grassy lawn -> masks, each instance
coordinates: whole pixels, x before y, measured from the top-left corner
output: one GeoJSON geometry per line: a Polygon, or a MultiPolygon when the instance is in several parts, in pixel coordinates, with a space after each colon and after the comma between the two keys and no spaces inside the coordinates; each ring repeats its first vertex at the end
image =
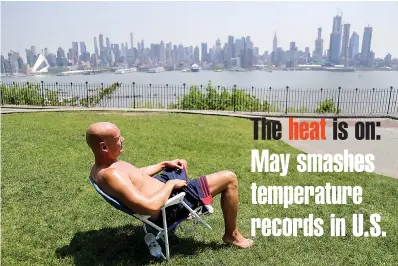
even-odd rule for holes
{"type": "Polygon", "coordinates": [[[221,238],[223,231],[223,220],[218,196],[214,202],[215,213],[206,219],[212,227],[212,232],[198,225],[196,234],[178,229],[171,238],[171,261],[162,263],[168,265],[338,265],[344,264],[369,265],[398,265],[398,180],[374,174],[298,173],[295,168],[295,158],[299,151],[279,141],[252,141],[252,121],[236,118],[173,114],[128,116],[112,113],[83,112],[79,113],[41,113],[2,115],[2,178],[1,182],[2,198],[1,228],[2,232],[2,265],[144,265],[153,263],[144,241],[141,225],[138,221],[111,207],[93,189],[88,179],[89,170],[92,164],[92,155],[85,143],[85,131],[89,124],[100,121],[110,121],[118,125],[125,139],[123,160],[131,162],[140,167],[161,161],[182,158],[188,161],[191,178],[220,170],[229,169],[235,171],[239,178],[240,200],[239,225],[244,235],[250,236],[250,218],[255,217],[264,218],[307,217],[310,213],[325,220],[325,234],[321,237],[263,237],[258,230],[255,248],[248,250],[241,250],[223,245],[221,238]],[[285,209],[280,205],[252,205],[250,185],[254,182],[258,185],[325,185],[328,181],[332,185],[359,185],[364,188],[363,204],[342,206],[300,205],[285,209]],[[350,219],[353,213],[364,213],[367,218],[372,213],[382,213],[381,228],[388,233],[385,238],[357,238],[350,235],[350,222],[347,226],[348,237],[330,237],[328,218],[331,213],[350,219]],[[261,149],[269,148],[272,153],[290,153],[292,157],[288,177],[281,177],[275,173],[251,173],[250,151],[254,148],[261,149]]]}

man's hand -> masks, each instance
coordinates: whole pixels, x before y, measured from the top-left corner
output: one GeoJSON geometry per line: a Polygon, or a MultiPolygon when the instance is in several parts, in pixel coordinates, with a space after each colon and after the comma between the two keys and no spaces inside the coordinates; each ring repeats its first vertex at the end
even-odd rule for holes
{"type": "Polygon", "coordinates": [[[188,183],[184,180],[178,180],[174,179],[176,180],[171,180],[167,181],[167,183],[171,183],[173,184],[175,189],[178,189],[186,186],[187,184],[188,183]]]}
{"type": "Polygon", "coordinates": [[[176,168],[181,169],[183,168],[183,164],[182,160],[178,159],[171,161],[165,161],[165,168],[176,169],[176,168]]]}

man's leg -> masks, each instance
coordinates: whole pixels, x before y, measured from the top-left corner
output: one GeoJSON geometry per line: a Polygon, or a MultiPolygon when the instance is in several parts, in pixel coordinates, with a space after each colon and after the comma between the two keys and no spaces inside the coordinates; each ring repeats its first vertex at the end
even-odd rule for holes
{"type": "Polygon", "coordinates": [[[225,227],[225,233],[223,237],[223,241],[229,244],[237,246],[241,248],[247,248],[253,245],[253,241],[249,239],[245,239],[239,232],[237,226],[238,206],[239,202],[238,197],[238,183],[236,174],[231,171],[223,171],[208,175],[207,176],[207,180],[208,186],[213,197],[221,193],[221,207],[223,212],[225,227]]]}

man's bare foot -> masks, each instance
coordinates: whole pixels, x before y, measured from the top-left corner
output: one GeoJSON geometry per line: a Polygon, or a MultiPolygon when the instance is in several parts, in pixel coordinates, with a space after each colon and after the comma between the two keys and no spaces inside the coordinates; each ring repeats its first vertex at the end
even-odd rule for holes
{"type": "Polygon", "coordinates": [[[243,249],[250,248],[253,246],[254,242],[252,239],[247,239],[243,237],[240,233],[236,233],[236,234],[237,235],[233,236],[224,235],[222,239],[226,243],[243,249]]]}

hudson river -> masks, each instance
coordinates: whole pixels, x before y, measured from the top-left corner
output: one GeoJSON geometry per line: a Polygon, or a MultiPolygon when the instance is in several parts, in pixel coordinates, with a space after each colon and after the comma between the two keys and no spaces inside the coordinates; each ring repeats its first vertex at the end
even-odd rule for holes
{"type": "Polygon", "coordinates": [[[199,72],[184,72],[178,71],[155,73],[149,73],[139,72],[123,74],[106,73],[91,75],[82,75],[60,76],[50,75],[19,77],[14,78],[6,77],[2,78],[2,82],[39,82],[43,80],[46,83],[82,83],[86,82],[98,84],[102,82],[106,84],[117,82],[125,84],[132,84],[134,81],[136,84],[179,85],[185,83],[191,85],[207,85],[209,80],[215,85],[225,86],[252,87],[250,86],[265,88],[284,88],[288,86],[291,88],[315,89],[324,88],[334,89],[339,87],[356,89],[371,88],[388,88],[391,86],[398,89],[398,71],[368,71],[346,72],[340,73],[336,72],[316,71],[273,71],[272,73],[261,71],[239,72],[216,72],[203,70],[199,72]]]}
{"type": "MultiPolygon", "coordinates": [[[[367,71],[345,72],[307,71],[277,71],[269,72],[261,71],[239,72],[216,72],[203,70],[199,72],[182,72],[178,71],[155,73],[147,73],[139,72],[123,74],[107,73],[88,75],[56,76],[52,75],[1,78],[3,82],[32,82],[36,83],[44,81],[44,87],[53,90],[61,90],[66,98],[76,97],[83,99],[97,93],[92,89],[104,88],[109,84],[117,82],[122,84],[115,92],[101,101],[98,106],[119,107],[139,107],[149,103],[153,106],[163,106],[168,108],[170,103],[176,103],[178,99],[188,92],[191,85],[203,85],[202,89],[203,93],[209,81],[217,88],[225,86],[230,92],[234,85],[239,89],[244,89],[246,93],[259,99],[264,100],[271,104],[274,111],[281,112],[286,111],[305,112],[315,110],[319,104],[327,99],[332,99],[342,113],[398,113],[398,71],[367,71]],[[395,90],[390,90],[391,85],[395,90]],[[187,85],[184,89],[183,83],[187,85]],[[89,85],[85,85],[86,80],[89,85]],[[289,86],[288,91],[285,86],[289,86]]],[[[236,99],[234,104],[239,104],[240,99],[236,99]]]]}

